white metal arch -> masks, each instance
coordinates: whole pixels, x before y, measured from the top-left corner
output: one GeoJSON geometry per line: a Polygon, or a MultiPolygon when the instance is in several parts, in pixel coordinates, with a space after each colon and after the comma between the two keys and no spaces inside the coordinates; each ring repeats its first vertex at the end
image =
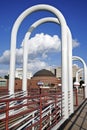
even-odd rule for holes
{"type": "Polygon", "coordinates": [[[87,67],[85,61],[81,58],[77,56],[73,56],[72,59],[73,60],[80,60],[81,61],[83,65],[84,75],[84,81],[86,85],[85,88],[85,98],[87,98],[87,67]]]}
{"type": "Polygon", "coordinates": [[[83,71],[83,68],[79,69],[76,73],[76,82],[78,82],[78,76],[79,72],[83,71]]]}
{"type": "MultiPolygon", "coordinates": [[[[36,11],[42,10],[46,10],[54,14],[55,14],[55,15],[59,21],[61,26],[61,32],[62,48],[62,79],[63,83],[62,81],[62,87],[64,92],[64,96],[65,94],[67,98],[67,87],[68,83],[67,80],[68,82],[67,75],[67,70],[68,68],[66,60],[67,62],[67,41],[66,26],[66,22],[63,16],[59,10],[52,6],[43,4],[39,4],[41,5],[36,5],[31,7],[27,9],[18,17],[13,26],[11,36],[11,46],[10,61],[10,69],[9,82],[9,86],[10,94],[14,93],[14,85],[15,69],[15,62],[16,56],[15,58],[16,46],[16,42],[17,32],[19,27],[21,23],[24,19],[25,18],[32,13],[36,11]]],[[[68,111],[69,110],[65,109],[65,118],[68,118],[68,111]]],[[[64,99],[67,100],[67,99],[68,98],[64,99]]],[[[64,108],[65,106],[65,105],[64,103],[64,108]]],[[[64,101],[65,102],[66,104],[66,101],[64,101]]]]}
{"type": "MultiPolygon", "coordinates": [[[[27,89],[27,62],[28,60],[27,59],[28,54],[27,50],[28,52],[27,47],[28,49],[27,41],[28,41],[33,30],[34,29],[41,24],[45,23],[46,22],[56,22],[54,23],[59,24],[58,19],[57,18],[49,17],[45,17],[47,18],[43,18],[37,21],[31,25],[28,31],[25,36],[24,41],[24,49],[23,64],[23,71],[24,69],[23,74],[23,90],[26,91],[27,89]]],[[[69,98],[71,106],[70,107],[70,113],[73,113],[73,92],[72,77],[72,40],[71,33],[67,25],[67,36],[68,40],[67,38],[68,46],[68,54],[67,52],[68,58],[68,62],[67,60],[68,65],[68,69],[69,69],[67,74],[68,80],[68,87],[70,94],[70,98],[69,96],[70,100],[69,98]]],[[[67,95],[68,97],[68,92],[67,95]]]]}
{"type": "MultiPolygon", "coordinates": [[[[14,77],[15,67],[15,56],[16,42],[17,32],[19,27],[21,23],[24,19],[26,17],[30,14],[36,11],[41,10],[46,10],[55,14],[60,22],[61,25],[62,41],[63,46],[62,44],[62,50],[63,54],[62,59],[63,63],[67,58],[66,54],[67,52],[67,46],[66,41],[67,43],[66,32],[66,22],[63,16],[60,12],[61,11],[59,11],[55,8],[49,5],[41,4],[40,5],[36,5],[31,7],[27,9],[18,17],[13,26],[11,36],[11,49],[10,64],[10,73],[9,84],[9,88],[11,88],[10,91],[12,93],[14,93],[14,79],[15,75],[14,77]]],[[[63,66],[64,72],[66,67],[67,69],[67,64],[65,65],[63,65],[63,66]]],[[[65,76],[63,76],[64,78],[64,83],[65,81],[64,85],[65,85],[67,80],[65,82],[66,77],[65,79],[65,76]]]]}

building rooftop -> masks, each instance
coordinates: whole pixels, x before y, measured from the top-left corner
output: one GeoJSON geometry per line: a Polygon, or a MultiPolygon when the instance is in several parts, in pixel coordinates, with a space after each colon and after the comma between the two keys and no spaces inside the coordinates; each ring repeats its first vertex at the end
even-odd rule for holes
{"type": "Polygon", "coordinates": [[[44,76],[46,76],[55,77],[55,76],[51,71],[44,69],[43,69],[39,71],[34,74],[33,77],[44,76]]]}

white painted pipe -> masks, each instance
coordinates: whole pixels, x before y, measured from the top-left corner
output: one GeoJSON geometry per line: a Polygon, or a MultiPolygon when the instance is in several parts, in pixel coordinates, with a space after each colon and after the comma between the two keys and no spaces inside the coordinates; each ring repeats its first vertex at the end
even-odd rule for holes
{"type": "Polygon", "coordinates": [[[15,58],[16,48],[16,40],[18,29],[20,25],[25,18],[32,13],[36,11],[42,10],[46,10],[53,13],[54,15],[55,13],[55,15],[59,21],[61,26],[61,32],[62,48],[62,90],[63,88],[65,98],[63,99],[65,100],[64,103],[65,110],[64,111],[64,117],[67,118],[68,118],[68,113],[67,106],[66,104],[68,100],[67,97],[67,93],[68,89],[67,86],[68,84],[67,79],[68,81],[67,76],[67,61],[66,63],[67,59],[67,38],[66,29],[67,31],[66,27],[66,23],[65,19],[59,10],[52,6],[44,4],[39,4],[41,5],[36,5],[31,7],[27,9],[18,17],[13,26],[11,36],[11,46],[10,61],[10,68],[9,83],[9,88],[10,94],[13,94],[14,92],[14,86],[15,70],[15,62],[16,56],[15,58]]]}
{"type": "Polygon", "coordinates": [[[68,31],[67,32],[68,34],[67,37],[68,35],[67,40],[68,43],[67,48],[68,51],[67,52],[67,56],[68,66],[67,64],[68,69],[67,74],[68,72],[68,85],[69,91],[70,97],[69,95],[70,100],[69,98],[70,102],[69,101],[70,106],[70,110],[69,114],[73,113],[74,112],[74,108],[73,105],[74,107],[73,102],[73,87],[72,74],[72,36],[70,30],[69,32],[69,28],[67,28],[68,31]]]}
{"type": "MultiPolygon", "coordinates": [[[[45,17],[47,18],[43,18],[37,21],[30,26],[29,30],[26,34],[24,40],[25,41],[24,44],[24,54],[23,58],[24,56],[23,67],[23,71],[24,69],[23,76],[23,90],[26,91],[27,89],[27,69],[28,55],[28,51],[27,53],[28,50],[27,49],[29,45],[27,45],[27,43],[30,37],[31,32],[32,34],[33,29],[34,29],[41,24],[45,23],[46,22],[56,22],[54,23],[59,24],[58,19],[57,18],[49,17],[45,17]]],[[[73,92],[72,77],[72,40],[71,33],[67,25],[67,33],[68,37],[67,35],[68,41],[67,40],[68,44],[68,54],[67,52],[68,56],[68,62],[67,60],[68,66],[67,76],[68,78],[68,85],[69,87],[68,88],[70,92],[70,98],[69,96],[70,100],[69,98],[70,102],[70,114],[73,113],[73,92]]],[[[68,94],[67,95],[68,97],[68,94]]]]}
{"type": "Polygon", "coordinates": [[[87,67],[85,62],[82,58],[77,56],[73,56],[72,59],[73,60],[80,60],[81,61],[83,65],[84,75],[84,83],[86,84],[85,91],[85,98],[87,98],[87,67]]]}
{"type": "MultiPolygon", "coordinates": [[[[78,75],[79,77],[79,72],[83,71],[83,68],[79,69],[76,73],[76,82],[79,82],[78,75]]],[[[84,78],[84,77],[83,76],[83,78],[84,78]]]]}

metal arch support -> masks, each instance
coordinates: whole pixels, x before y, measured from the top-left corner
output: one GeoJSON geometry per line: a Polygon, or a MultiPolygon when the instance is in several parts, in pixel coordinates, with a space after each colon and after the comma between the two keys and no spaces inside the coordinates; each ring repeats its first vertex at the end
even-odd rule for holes
{"type": "Polygon", "coordinates": [[[87,66],[84,60],[81,58],[77,56],[73,56],[72,59],[73,60],[80,60],[82,63],[84,67],[83,66],[84,76],[84,81],[86,85],[85,90],[85,98],[87,98],[87,66]]]}
{"type": "Polygon", "coordinates": [[[67,68],[68,72],[67,70],[68,76],[68,88],[70,95],[69,99],[70,97],[70,114],[74,112],[74,110],[73,105],[74,107],[73,102],[73,88],[72,75],[72,36],[70,31],[68,27],[67,29],[67,43],[68,41],[67,49],[68,51],[67,52],[67,56],[68,66],[67,64],[68,70],[67,68]]]}
{"type": "MultiPolygon", "coordinates": [[[[33,30],[34,29],[41,24],[42,24],[46,22],[55,22],[57,24],[61,24],[59,23],[57,18],[49,17],[45,17],[47,18],[43,18],[37,21],[31,25],[28,31],[25,36],[24,41],[24,49],[23,64],[23,71],[24,69],[23,74],[23,90],[26,91],[27,89],[27,66],[28,58],[27,60],[28,56],[28,52],[27,47],[28,49],[28,44],[27,43],[33,30]]],[[[73,92],[72,77],[72,40],[71,33],[67,25],[67,37],[68,47],[68,51],[67,56],[68,54],[68,60],[67,58],[68,62],[67,60],[68,65],[68,69],[69,69],[67,74],[68,80],[68,85],[69,87],[68,88],[70,92],[70,100],[69,98],[71,106],[70,107],[70,114],[73,113],[73,92]]],[[[68,97],[68,94],[67,95],[68,97]]]]}
{"type": "Polygon", "coordinates": [[[78,82],[78,73],[84,70],[83,69],[82,67],[81,69],[79,69],[76,73],[76,82],[78,82]]]}
{"type": "MultiPolygon", "coordinates": [[[[11,36],[11,46],[10,61],[10,69],[9,82],[9,86],[10,94],[13,94],[14,92],[14,86],[15,70],[15,62],[16,56],[15,58],[16,46],[16,42],[17,32],[20,25],[23,20],[30,14],[36,11],[42,10],[46,10],[53,13],[54,15],[55,13],[55,15],[59,21],[61,26],[61,35],[62,39],[61,37],[62,41],[62,82],[63,80],[62,85],[63,89],[65,93],[66,96],[67,94],[67,84],[68,86],[67,82],[68,78],[67,80],[67,64],[66,60],[67,62],[67,41],[66,26],[66,22],[63,16],[59,10],[58,10],[54,7],[49,5],[41,4],[40,5],[36,5],[31,7],[27,9],[18,17],[13,26],[11,36]],[[66,64],[65,63],[66,61],[66,64]]],[[[65,113],[65,118],[68,118],[68,114],[67,111],[69,110],[67,110],[63,113],[65,113]]]]}
{"type": "MultiPolygon", "coordinates": [[[[27,9],[18,17],[13,26],[11,36],[11,49],[10,64],[10,71],[9,84],[10,92],[13,93],[14,93],[14,85],[15,69],[15,59],[17,58],[15,58],[16,42],[17,32],[20,25],[25,18],[30,14],[36,11],[42,10],[46,10],[55,14],[60,22],[61,26],[62,40],[62,45],[63,43],[62,48],[63,52],[62,61],[64,62],[66,59],[66,54],[64,56],[64,52],[65,54],[67,50],[67,49],[66,45],[67,47],[66,41],[67,43],[66,34],[66,22],[63,16],[60,12],[61,11],[59,11],[55,8],[49,5],[41,4],[40,5],[36,5],[31,7],[27,9]]],[[[64,72],[67,65],[64,67],[63,66],[64,72]]],[[[63,76],[64,80],[64,81],[66,80],[65,76],[63,76]]],[[[64,82],[64,86],[66,83],[66,82],[64,82]]]]}

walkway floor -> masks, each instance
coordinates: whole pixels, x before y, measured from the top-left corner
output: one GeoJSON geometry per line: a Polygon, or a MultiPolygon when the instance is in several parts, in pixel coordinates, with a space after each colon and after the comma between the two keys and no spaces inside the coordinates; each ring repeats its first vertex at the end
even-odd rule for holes
{"type": "Polygon", "coordinates": [[[77,107],[75,107],[75,111],[74,112],[67,121],[66,120],[58,130],[87,130],[87,99],[83,100],[83,97],[81,93],[79,93],[79,103],[78,101],[79,106],[77,107]]]}

